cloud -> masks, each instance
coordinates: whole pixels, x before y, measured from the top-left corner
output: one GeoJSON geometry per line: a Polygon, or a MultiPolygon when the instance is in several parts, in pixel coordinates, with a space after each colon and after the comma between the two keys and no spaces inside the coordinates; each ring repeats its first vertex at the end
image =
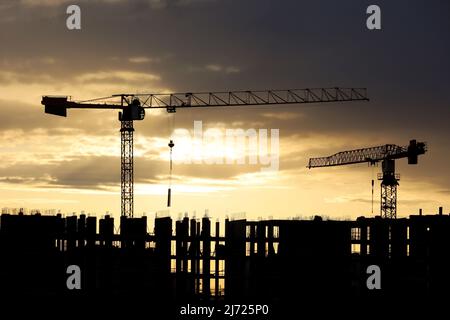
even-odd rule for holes
{"type": "Polygon", "coordinates": [[[109,71],[99,71],[90,73],[86,73],[79,75],[74,80],[83,84],[101,83],[102,85],[111,84],[120,84],[124,83],[131,84],[129,83],[140,84],[150,82],[157,81],[161,79],[159,75],[150,74],[142,72],[137,72],[118,70],[113,70],[109,71]]]}
{"type": "Polygon", "coordinates": [[[23,185],[24,184],[34,184],[47,183],[51,181],[52,180],[45,178],[47,177],[30,177],[14,176],[11,176],[7,177],[0,177],[0,183],[19,184],[23,185]]]}
{"type": "Polygon", "coordinates": [[[0,84],[16,84],[14,83],[31,84],[52,83],[56,80],[47,74],[28,74],[15,72],[5,71],[0,71],[0,84]]]}
{"type": "MultiPolygon", "coordinates": [[[[403,205],[414,206],[419,206],[422,204],[432,203],[436,203],[436,201],[424,198],[420,198],[416,199],[400,199],[398,200],[399,204],[403,205]]],[[[347,198],[345,202],[350,202],[348,201],[359,203],[364,203],[369,204],[373,202],[369,199],[357,198],[347,198]]],[[[377,207],[379,204],[379,199],[377,198],[375,200],[374,198],[374,203],[377,207]]]]}
{"type": "MultiPolygon", "coordinates": [[[[131,0],[134,1],[139,1],[142,3],[148,3],[152,9],[161,9],[173,6],[187,7],[195,4],[208,3],[214,2],[217,0],[131,0]]],[[[59,6],[65,4],[72,4],[71,0],[20,0],[20,3],[25,6],[34,7],[41,6],[48,7],[52,7],[59,6]]],[[[106,5],[109,4],[117,4],[130,2],[130,0],[96,0],[106,5]]],[[[88,0],[82,0],[78,2],[82,4],[88,0]]]]}
{"type": "Polygon", "coordinates": [[[137,56],[135,57],[131,57],[127,60],[131,63],[138,64],[143,64],[158,61],[154,59],[149,57],[141,56],[137,56]]]}
{"type": "Polygon", "coordinates": [[[161,9],[175,6],[176,7],[186,7],[198,4],[203,4],[216,2],[218,0],[144,0],[149,2],[150,6],[154,9],[161,9]]]}
{"type": "Polygon", "coordinates": [[[116,113],[97,111],[90,111],[89,114],[85,114],[74,112],[70,112],[70,120],[66,118],[53,116],[44,113],[44,108],[40,103],[40,101],[36,101],[36,104],[31,104],[8,100],[0,100],[0,109],[3,116],[0,119],[0,135],[8,133],[8,138],[12,138],[8,132],[14,132],[16,142],[21,135],[34,135],[38,134],[42,137],[49,135],[60,136],[76,136],[81,134],[100,135],[111,134],[111,129],[108,128],[107,123],[114,123],[117,118],[116,113]]]}
{"type": "Polygon", "coordinates": [[[241,72],[241,69],[235,66],[224,66],[220,64],[208,64],[202,67],[192,67],[192,66],[188,68],[189,72],[209,72],[221,74],[236,74],[241,72]]]}
{"type": "Polygon", "coordinates": [[[42,187],[75,188],[101,189],[105,190],[109,187],[117,185],[121,181],[116,178],[121,176],[119,174],[120,163],[119,159],[114,157],[80,157],[70,160],[57,161],[51,164],[32,164],[24,165],[22,164],[10,166],[6,168],[0,168],[0,178],[2,182],[26,184],[42,187]]]}
{"type": "MultiPolygon", "coordinates": [[[[120,186],[120,156],[97,156],[93,155],[85,156],[73,156],[67,159],[55,160],[49,163],[30,163],[22,162],[0,167],[0,182],[13,184],[32,185],[39,187],[52,188],[107,190],[120,186]]],[[[174,163],[174,183],[190,184],[206,184],[227,185],[231,184],[236,186],[241,183],[239,178],[242,174],[259,173],[260,167],[253,165],[218,165],[190,164],[174,163]]],[[[135,183],[158,184],[167,184],[169,178],[168,161],[151,159],[143,157],[135,157],[135,183]]],[[[247,184],[251,182],[247,178],[247,184]]]]}
{"type": "Polygon", "coordinates": [[[233,66],[229,66],[225,68],[225,73],[229,74],[232,73],[240,73],[241,70],[238,68],[233,66]]]}
{"type": "Polygon", "coordinates": [[[209,64],[211,65],[207,65],[206,68],[207,70],[215,72],[219,72],[222,71],[222,66],[214,64],[209,64]]]}
{"type": "Polygon", "coordinates": [[[265,112],[267,113],[262,113],[262,116],[270,119],[285,120],[295,119],[301,117],[301,115],[300,113],[288,112],[265,112]]]}
{"type": "Polygon", "coordinates": [[[32,6],[30,7],[39,6],[57,6],[68,3],[71,1],[69,0],[20,0],[20,3],[25,6],[32,6]]]}

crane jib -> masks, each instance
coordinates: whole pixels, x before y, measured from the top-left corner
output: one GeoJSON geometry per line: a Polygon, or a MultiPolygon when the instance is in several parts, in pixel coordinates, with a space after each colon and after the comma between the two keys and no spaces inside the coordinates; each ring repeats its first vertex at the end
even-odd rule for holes
{"type": "MultiPolygon", "coordinates": [[[[348,88],[335,87],[331,88],[319,88],[276,90],[258,90],[236,91],[185,93],[130,94],[121,94],[78,102],[69,100],[67,96],[44,96],[41,103],[45,106],[46,113],[61,116],[67,116],[67,108],[88,109],[124,109],[138,103],[143,108],[164,108],[169,112],[175,112],[176,108],[213,107],[250,106],[256,105],[261,106],[295,104],[301,104],[335,102],[364,101],[369,101],[366,88],[348,88]]],[[[142,111],[133,112],[134,116],[130,117],[136,120],[140,120],[142,111]]]]}

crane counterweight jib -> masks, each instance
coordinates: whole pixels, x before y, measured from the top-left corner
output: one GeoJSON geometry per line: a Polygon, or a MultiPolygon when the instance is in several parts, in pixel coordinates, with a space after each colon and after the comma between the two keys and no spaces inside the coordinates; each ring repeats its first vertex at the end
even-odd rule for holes
{"type": "Polygon", "coordinates": [[[66,117],[67,115],[67,105],[68,97],[66,96],[54,97],[44,96],[42,99],[41,104],[45,106],[45,113],[60,116],[66,117]]]}

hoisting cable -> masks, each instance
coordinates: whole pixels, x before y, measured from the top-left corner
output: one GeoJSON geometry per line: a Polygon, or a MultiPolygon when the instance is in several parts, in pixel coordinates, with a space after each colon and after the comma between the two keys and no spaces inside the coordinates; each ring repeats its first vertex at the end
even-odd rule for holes
{"type": "Polygon", "coordinates": [[[169,180],[168,196],[167,203],[167,207],[171,207],[171,195],[172,177],[172,168],[173,170],[172,161],[172,149],[174,146],[173,140],[170,140],[169,144],[168,145],[170,148],[170,163],[169,180]]]}
{"type": "Polygon", "coordinates": [[[374,209],[374,165],[372,165],[372,172],[371,189],[372,196],[371,203],[371,207],[372,205],[371,212],[373,217],[374,209]]]}
{"type": "Polygon", "coordinates": [[[170,112],[169,117],[172,119],[169,119],[170,123],[170,128],[171,132],[170,133],[171,137],[170,141],[168,145],[170,149],[170,159],[169,178],[168,196],[167,201],[167,207],[171,207],[171,193],[172,181],[173,161],[173,154],[172,150],[175,144],[174,143],[172,137],[174,129],[174,112],[170,112]]]}

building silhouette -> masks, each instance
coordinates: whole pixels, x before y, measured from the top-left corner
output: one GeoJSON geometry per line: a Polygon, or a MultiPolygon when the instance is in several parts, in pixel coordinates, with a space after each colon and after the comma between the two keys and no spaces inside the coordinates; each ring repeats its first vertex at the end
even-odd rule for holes
{"type": "Polygon", "coordinates": [[[149,232],[146,218],[120,218],[120,232],[115,232],[117,225],[112,217],[106,216],[98,221],[96,217],[51,215],[2,214],[0,229],[0,291],[25,296],[66,296],[74,295],[97,296],[140,296],[156,303],[160,301],[179,303],[185,301],[196,301],[208,303],[237,301],[241,303],[254,301],[273,304],[294,303],[301,297],[323,300],[349,298],[434,297],[446,290],[450,284],[450,216],[440,208],[438,214],[428,215],[418,214],[396,220],[360,217],[354,221],[325,220],[317,216],[311,220],[268,220],[264,221],[226,220],[223,233],[219,222],[211,223],[210,218],[173,220],[169,217],[155,218],[154,229],[149,232]],[[66,285],[68,265],[78,265],[81,269],[82,290],[69,290],[66,285]],[[378,265],[381,270],[381,290],[369,290],[366,285],[368,265],[378,265]]]}

